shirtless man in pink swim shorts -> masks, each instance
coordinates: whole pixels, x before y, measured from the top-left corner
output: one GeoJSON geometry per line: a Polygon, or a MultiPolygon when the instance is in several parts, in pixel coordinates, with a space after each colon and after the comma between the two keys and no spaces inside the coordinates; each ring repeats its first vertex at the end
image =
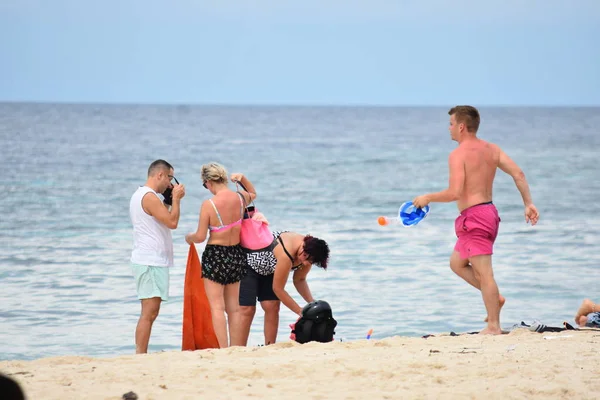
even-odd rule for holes
{"type": "Polygon", "coordinates": [[[539,214],[532,201],[528,183],[522,170],[499,146],[477,138],[476,134],[480,123],[480,116],[478,110],[471,106],[456,106],[449,110],[451,139],[458,142],[458,147],[449,155],[449,187],[443,191],[421,195],[413,200],[414,205],[421,208],[433,202],[451,202],[456,201],[460,214],[455,221],[455,231],[458,238],[450,259],[450,266],[453,271],[471,285],[480,290],[487,312],[487,327],[479,333],[484,334],[501,334],[499,315],[505,300],[500,294],[493,275],[492,264],[493,245],[497,236],[500,220],[496,207],[492,202],[492,192],[495,175],[498,168],[512,177],[522,197],[525,208],[525,222],[534,225],[538,222],[539,214]]]}

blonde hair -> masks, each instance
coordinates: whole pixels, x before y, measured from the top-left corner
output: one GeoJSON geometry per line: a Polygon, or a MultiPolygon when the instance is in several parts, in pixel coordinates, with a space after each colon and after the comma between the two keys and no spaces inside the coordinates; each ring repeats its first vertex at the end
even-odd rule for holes
{"type": "Polygon", "coordinates": [[[211,162],[207,164],[204,164],[201,169],[201,177],[203,182],[210,181],[218,183],[227,183],[228,181],[227,172],[224,166],[216,162],[211,162]]]}

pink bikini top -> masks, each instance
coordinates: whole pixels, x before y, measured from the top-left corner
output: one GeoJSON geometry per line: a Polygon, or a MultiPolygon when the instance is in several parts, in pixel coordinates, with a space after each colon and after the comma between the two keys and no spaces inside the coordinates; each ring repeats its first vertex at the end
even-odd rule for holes
{"type": "Polygon", "coordinates": [[[241,209],[241,215],[240,219],[236,221],[226,225],[224,225],[222,219],[218,210],[211,198],[209,200],[213,207],[216,213],[218,219],[220,223],[220,226],[213,226],[209,225],[208,228],[211,232],[217,232],[222,231],[241,224],[243,218],[244,212],[244,208],[242,199],[240,193],[238,193],[240,201],[241,209]]]}

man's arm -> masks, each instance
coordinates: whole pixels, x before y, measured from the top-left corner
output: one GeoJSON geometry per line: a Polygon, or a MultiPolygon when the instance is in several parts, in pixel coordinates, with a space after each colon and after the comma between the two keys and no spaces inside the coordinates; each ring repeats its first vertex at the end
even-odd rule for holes
{"type": "Polygon", "coordinates": [[[161,200],[155,195],[151,193],[147,193],[142,200],[142,206],[145,211],[170,229],[176,229],[178,225],[180,214],[180,197],[173,197],[171,209],[169,210],[161,200]]]}
{"type": "Polygon", "coordinates": [[[499,162],[498,167],[504,172],[512,177],[522,197],[523,202],[526,207],[532,204],[532,200],[528,183],[524,173],[520,167],[503,151],[498,147],[500,153],[499,158],[499,162]]]}
{"type": "Polygon", "coordinates": [[[432,202],[438,202],[442,203],[455,201],[459,199],[462,193],[464,187],[465,175],[464,162],[461,154],[457,149],[450,154],[448,162],[449,164],[449,185],[447,189],[439,192],[426,194],[427,195],[420,196],[413,200],[413,204],[417,207],[423,207],[432,202]]]}

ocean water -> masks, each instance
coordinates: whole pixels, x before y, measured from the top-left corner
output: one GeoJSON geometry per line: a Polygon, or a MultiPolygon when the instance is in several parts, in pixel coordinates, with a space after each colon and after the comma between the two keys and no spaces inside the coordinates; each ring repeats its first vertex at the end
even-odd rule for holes
{"type": "MultiPolygon", "coordinates": [[[[377,226],[378,215],[395,216],[401,203],[425,192],[441,190],[447,186],[447,155],[457,145],[449,138],[447,108],[269,107],[0,104],[0,195],[0,359],[29,359],[61,355],[109,356],[134,353],[134,332],[140,307],[129,265],[132,237],[127,204],[137,186],[144,183],[147,167],[152,160],[163,157],[174,165],[176,178],[186,186],[179,228],[173,232],[176,266],[172,269],[170,299],[163,307],[153,329],[149,351],[180,350],[183,288],[187,248],[183,235],[196,228],[200,203],[210,194],[200,185],[199,168],[205,161],[220,161],[231,172],[244,172],[254,183],[258,192],[257,206],[269,219],[273,227],[323,237],[331,246],[331,262],[328,271],[315,268],[308,277],[313,296],[331,303],[338,325],[336,339],[353,340],[364,338],[370,328],[377,339],[396,335],[415,336],[439,332],[480,330],[486,313],[479,292],[454,275],[447,263],[454,244],[453,219],[458,215],[455,204],[433,204],[429,216],[416,227],[377,226]]],[[[510,177],[499,171],[493,197],[502,219],[494,257],[495,276],[507,302],[500,317],[503,327],[536,319],[555,327],[571,320],[583,297],[599,298],[597,285],[600,263],[599,171],[598,167],[600,108],[483,108],[479,137],[496,142],[524,169],[541,216],[538,226],[525,225],[521,198],[510,177]]],[[[262,345],[262,313],[259,307],[251,332],[250,346],[262,345]]],[[[278,341],[289,341],[288,324],[296,319],[283,305],[278,341]]],[[[301,301],[290,282],[287,288],[297,301],[301,301]]]]}

